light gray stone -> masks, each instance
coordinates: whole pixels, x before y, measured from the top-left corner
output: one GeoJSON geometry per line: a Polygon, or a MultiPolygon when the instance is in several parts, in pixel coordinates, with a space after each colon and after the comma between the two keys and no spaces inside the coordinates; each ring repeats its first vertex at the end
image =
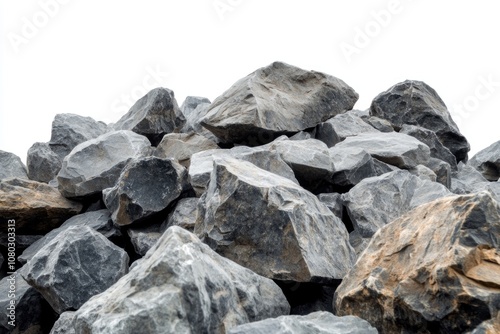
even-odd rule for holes
{"type": "Polygon", "coordinates": [[[500,177],[500,141],[498,141],[484,149],[480,151],[469,160],[468,165],[473,167],[479,171],[488,181],[498,181],[500,177]]]}
{"type": "Polygon", "coordinates": [[[203,136],[193,133],[188,134],[182,133],[172,133],[164,136],[155,151],[155,156],[162,158],[173,158],[179,161],[180,164],[188,168],[189,168],[191,156],[195,153],[218,148],[217,144],[213,141],[203,136]]]}
{"type": "Polygon", "coordinates": [[[363,133],[378,133],[379,131],[351,112],[337,115],[323,123],[319,124],[317,128],[316,138],[322,141],[331,147],[349,137],[356,136],[363,133]]]}
{"type": "Polygon", "coordinates": [[[336,193],[324,193],[318,195],[318,199],[329,208],[332,213],[337,217],[342,220],[343,216],[343,207],[342,194],[336,193]]]}
{"type": "Polygon", "coordinates": [[[430,181],[435,182],[437,181],[437,177],[435,173],[429,168],[423,165],[418,165],[408,170],[410,173],[422,179],[422,180],[426,180],[430,181]]]}
{"type": "Polygon", "coordinates": [[[76,333],[73,326],[73,322],[75,314],[75,312],[73,311],[67,311],[63,313],[62,313],[57,321],[56,321],[49,334],[76,334],[76,333]]]}
{"type": "Polygon", "coordinates": [[[373,127],[381,132],[393,132],[394,130],[392,124],[388,121],[375,116],[371,116],[363,118],[364,121],[373,127]]]}
{"type": "Polygon", "coordinates": [[[484,188],[484,184],[488,183],[488,181],[481,173],[471,166],[462,163],[462,162],[458,164],[458,170],[452,175],[451,182],[451,192],[458,194],[467,194],[480,191],[484,188]]]}
{"type": "Polygon", "coordinates": [[[11,178],[15,178],[28,179],[27,171],[26,167],[18,156],[12,153],[0,150],[0,180],[11,178]]]}
{"type": "Polygon", "coordinates": [[[202,97],[198,97],[188,96],[185,100],[181,107],[181,110],[185,117],[186,121],[184,126],[181,131],[183,133],[193,133],[193,132],[211,140],[212,141],[218,143],[219,139],[211,132],[201,125],[201,120],[207,113],[211,104],[210,100],[202,97]]]}

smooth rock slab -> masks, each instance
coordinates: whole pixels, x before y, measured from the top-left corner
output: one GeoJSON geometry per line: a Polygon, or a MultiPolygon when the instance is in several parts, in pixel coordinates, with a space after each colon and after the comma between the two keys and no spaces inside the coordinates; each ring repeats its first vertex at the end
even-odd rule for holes
{"type": "Polygon", "coordinates": [[[104,291],[128,272],[128,264],[129,258],[125,251],[111,243],[101,234],[86,226],[82,227],[74,227],[69,228],[61,233],[36,253],[26,265],[26,271],[22,273],[25,280],[32,286],[39,291],[56,312],[60,314],[65,311],[78,309],[82,305],[91,297],[104,291]]]}
{"type": "Polygon", "coordinates": [[[178,160],[180,164],[188,168],[189,168],[191,156],[196,153],[208,150],[217,149],[218,147],[215,142],[203,136],[193,133],[188,134],[182,133],[174,133],[165,135],[157,147],[154,155],[161,158],[172,158],[178,160]]]}
{"type": "Polygon", "coordinates": [[[48,143],[35,143],[29,148],[27,156],[27,163],[28,175],[31,180],[48,183],[56,177],[62,165],[62,160],[59,155],[52,151],[48,143]]]}
{"type": "Polygon", "coordinates": [[[238,326],[230,330],[227,334],[312,334],[376,334],[379,332],[366,321],[358,317],[352,316],[339,317],[327,312],[316,312],[303,316],[295,315],[283,316],[272,319],[267,319],[251,323],[238,326]]]}
{"type": "Polygon", "coordinates": [[[500,141],[497,141],[488,147],[482,150],[469,160],[468,165],[473,167],[479,171],[488,181],[498,181],[500,177],[500,141]]]}
{"type": "Polygon", "coordinates": [[[199,212],[194,232],[205,242],[220,254],[268,278],[301,282],[331,282],[344,276],[355,260],[355,255],[348,242],[347,230],[341,221],[323,204],[314,195],[287,179],[268,172],[250,163],[230,158],[214,160],[214,168],[208,190],[200,199],[199,212]]]}
{"type": "Polygon", "coordinates": [[[379,230],[354,267],[344,279],[335,294],[335,308],[338,315],[356,315],[368,321],[382,333],[462,333],[472,330],[483,322],[497,317],[500,309],[500,207],[487,192],[473,195],[453,196],[436,200],[415,209],[379,230]]]}
{"type": "Polygon", "coordinates": [[[350,110],[358,99],[358,95],[354,90],[341,80],[332,76],[313,71],[308,71],[280,62],[275,62],[270,65],[259,69],[236,83],[212,103],[207,114],[201,121],[202,125],[208,129],[225,142],[233,143],[246,142],[255,142],[253,146],[269,142],[277,136],[282,134],[298,132],[313,127],[337,114],[350,110]]]}
{"type": "Polygon", "coordinates": [[[0,150],[0,180],[11,178],[15,178],[28,179],[27,171],[26,167],[18,156],[12,153],[0,150]]]}
{"type": "Polygon", "coordinates": [[[281,290],[273,281],[260,276],[215,253],[191,233],[179,227],[174,226],[168,229],[146,256],[115,284],[103,293],[92,298],[76,312],[74,323],[76,334],[91,333],[149,334],[162,333],[224,333],[231,328],[241,324],[278,316],[288,314],[290,308],[281,290]]]}

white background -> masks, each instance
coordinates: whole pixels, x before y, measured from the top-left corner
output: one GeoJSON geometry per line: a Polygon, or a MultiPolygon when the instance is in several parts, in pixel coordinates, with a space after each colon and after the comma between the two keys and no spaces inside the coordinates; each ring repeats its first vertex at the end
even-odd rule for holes
{"type": "Polygon", "coordinates": [[[50,138],[51,123],[56,113],[72,113],[88,116],[108,123],[117,121],[147,89],[162,86],[174,90],[179,106],[187,95],[206,96],[212,101],[240,78],[261,67],[278,60],[310,70],[322,71],[341,78],[361,95],[355,109],[366,109],[377,94],[406,79],[423,80],[435,89],[446,103],[454,119],[471,144],[473,153],[500,139],[500,56],[499,39],[500,25],[498,1],[369,0],[363,1],[303,0],[147,0],[137,1],[115,0],[0,0],[1,49],[0,62],[0,150],[15,152],[25,161],[28,148],[36,141],[47,142],[50,138]]]}

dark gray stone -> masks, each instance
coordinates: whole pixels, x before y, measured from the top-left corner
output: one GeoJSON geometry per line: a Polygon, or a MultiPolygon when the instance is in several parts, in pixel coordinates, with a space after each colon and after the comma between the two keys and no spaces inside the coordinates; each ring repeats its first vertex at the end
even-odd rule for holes
{"type": "Polygon", "coordinates": [[[500,141],[497,141],[488,147],[482,150],[475,155],[470,160],[467,164],[473,167],[479,171],[488,181],[498,181],[500,177],[500,141]]]}
{"type": "Polygon", "coordinates": [[[316,138],[324,142],[329,148],[349,137],[356,136],[363,133],[378,133],[379,131],[351,112],[338,115],[317,126],[316,138]]]}
{"type": "Polygon", "coordinates": [[[145,227],[131,227],[126,231],[129,236],[135,251],[138,255],[143,256],[147,253],[160,238],[162,236],[162,232],[160,232],[160,226],[156,225],[153,225],[145,227]]]}
{"type": "Polygon", "coordinates": [[[124,168],[114,187],[103,190],[103,198],[107,208],[112,212],[112,218],[114,223],[120,226],[128,225],[151,216],[165,209],[187,189],[188,182],[187,177],[187,170],[173,159],[162,159],[155,157],[148,157],[140,159],[133,160],[124,168]]]}
{"type": "Polygon", "coordinates": [[[62,165],[62,160],[50,147],[48,143],[35,143],[29,148],[27,156],[27,163],[28,175],[31,180],[48,183],[56,177],[62,165]]]}
{"type": "Polygon", "coordinates": [[[342,220],[343,216],[343,206],[342,195],[338,193],[324,193],[318,195],[318,199],[329,208],[332,213],[337,217],[342,220]]]}
{"type": "Polygon", "coordinates": [[[253,146],[269,142],[279,135],[297,132],[313,127],[337,114],[351,110],[358,98],[358,94],[340,79],[319,72],[307,71],[280,62],[276,62],[268,66],[261,68],[240,80],[212,103],[206,116],[200,122],[224,142],[235,143],[244,142],[253,146]]]}
{"type": "Polygon", "coordinates": [[[113,244],[102,235],[87,226],[81,227],[73,226],[59,234],[35,254],[26,265],[26,272],[21,273],[25,280],[32,286],[39,291],[56,312],[60,314],[68,310],[76,310],[91,297],[102,292],[112,285],[122,276],[128,272],[128,264],[129,258],[125,251],[113,244]]]}
{"type": "Polygon", "coordinates": [[[434,158],[431,157],[427,166],[430,169],[436,174],[436,182],[437,182],[444,185],[445,186],[449,189],[451,189],[451,182],[452,170],[450,165],[442,160],[434,158]]]}
{"type": "Polygon", "coordinates": [[[183,198],[178,201],[176,205],[174,210],[169,214],[167,220],[162,224],[161,231],[164,231],[168,228],[172,226],[179,226],[193,233],[198,211],[198,206],[199,198],[183,198]]]}
{"type": "Polygon", "coordinates": [[[390,121],[395,129],[399,131],[404,124],[415,125],[428,129],[434,132],[445,147],[447,147],[456,158],[457,162],[467,159],[467,153],[470,149],[470,146],[466,139],[460,132],[457,126],[453,120],[446,106],[435,90],[423,82],[407,80],[393,86],[388,90],[378,95],[373,101],[370,108],[370,115],[379,117],[390,121]]]}
{"type": "Polygon", "coordinates": [[[27,171],[26,167],[18,156],[12,153],[0,150],[0,180],[11,178],[15,178],[28,179],[27,171]]]}
{"type": "Polygon", "coordinates": [[[388,121],[375,116],[371,116],[369,117],[363,118],[364,121],[373,127],[381,132],[393,132],[394,130],[392,124],[388,121]]]}
{"type": "Polygon", "coordinates": [[[62,313],[57,321],[56,321],[49,334],[76,334],[76,333],[73,326],[73,321],[75,316],[75,312],[73,311],[67,311],[63,313],[62,313]]]}
{"type": "Polygon", "coordinates": [[[161,238],[142,260],[135,265],[128,274],[103,293],[91,299],[76,312],[74,324],[76,333],[108,334],[113,333],[127,334],[180,333],[223,333],[235,326],[268,318],[288,314],[290,308],[281,290],[273,281],[257,275],[229,260],[218,255],[191,233],[179,227],[173,226],[166,231],[161,238]]]}
{"type": "Polygon", "coordinates": [[[177,104],[173,91],[165,88],[155,88],[149,92],[135,103],[127,113],[119,120],[113,126],[115,130],[130,130],[148,138],[155,147],[160,142],[164,135],[175,131],[179,131],[185,124],[185,118],[177,104]]]}
{"type": "Polygon", "coordinates": [[[195,153],[218,148],[217,144],[213,141],[203,136],[193,133],[186,134],[184,133],[172,133],[164,136],[155,151],[155,156],[162,158],[172,158],[178,160],[180,164],[189,169],[191,155],[195,154],[195,153]]]}
{"type": "Polygon", "coordinates": [[[458,170],[452,175],[451,184],[451,192],[458,194],[467,194],[475,192],[480,191],[484,188],[484,184],[488,182],[481,173],[471,166],[459,162],[458,166],[458,170]]]}

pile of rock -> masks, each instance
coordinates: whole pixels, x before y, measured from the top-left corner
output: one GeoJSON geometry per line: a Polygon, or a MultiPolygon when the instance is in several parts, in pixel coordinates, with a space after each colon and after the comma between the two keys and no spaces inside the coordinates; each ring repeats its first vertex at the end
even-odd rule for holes
{"type": "Polygon", "coordinates": [[[339,78],[277,62],[258,70],[234,84],[211,104],[206,98],[188,97],[180,108],[171,90],[157,87],[142,98],[113,126],[72,114],[56,115],[49,143],[35,143],[28,152],[27,169],[17,156],[0,151],[0,249],[3,278],[0,283],[0,333],[354,333],[500,333],[500,141],[468,159],[469,145],[436,92],[422,81],[404,81],[377,96],[368,111],[352,110],[359,95],[339,78]],[[8,220],[16,223],[16,263],[8,267],[8,220]],[[6,309],[15,302],[15,327],[6,309]],[[13,279],[18,283],[14,297],[9,294],[13,279]]]}

